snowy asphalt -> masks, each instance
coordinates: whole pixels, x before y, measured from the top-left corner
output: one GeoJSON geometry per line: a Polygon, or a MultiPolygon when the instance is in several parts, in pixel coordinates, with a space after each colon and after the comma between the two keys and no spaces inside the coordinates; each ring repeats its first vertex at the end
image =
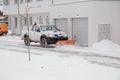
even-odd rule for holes
{"type": "MultiPolygon", "coordinates": [[[[59,54],[61,56],[67,57],[68,56],[75,56],[86,59],[86,60],[92,64],[96,64],[100,65],[105,66],[116,68],[119,68],[120,70],[120,59],[119,57],[115,57],[103,55],[95,53],[87,52],[74,51],[64,50],[59,49],[52,47],[47,48],[43,48],[38,45],[31,45],[30,48],[30,53],[35,55],[39,55],[41,56],[46,54],[40,53],[39,54],[39,50],[46,51],[55,52],[59,54]]],[[[26,46],[22,43],[18,43],[10,41],[0,41],[0,49],[12,51],[24,53],[28,53],[28,47],[26,46]]]]}

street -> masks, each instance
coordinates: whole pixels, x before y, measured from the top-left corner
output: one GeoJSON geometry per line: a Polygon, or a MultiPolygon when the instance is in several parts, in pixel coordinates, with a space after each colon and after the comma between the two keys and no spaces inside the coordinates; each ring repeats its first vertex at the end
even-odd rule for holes
{"type": "MultiPolygon", "coordinates": [[[[63,48],[56,47],[58,48],[54,47],[52,47],[44,48],[40,47],[39,43],[35,44],[37,43],[33,43],[32,45],[31,43],[30,50],[30,54],[33,55],[46,55],[42,53],[39,52],[42,51],[46,51],[56,53],[53,55],[66,56],[76,56],[82,58],[86,60],[92,64],[96,64],[100,65],[105,66],[116,68],[120,68],[120,57],[116,57],[108,56],[100,54],[99,54],[92,52],[78,51],[77,49],[76,51],[74,50],[70,51],[72,50],[68,50],[63,48]]],[[[24,41],[20,39],[20,36],[18,40],[17,38],[18,41],[14,41],[6,39],[7,40],[0,40],[0,49],[5,50],[17,52],[28,54],[28,46],[26,46],[24,45],[24,41]]],[[[4,38],[7,37],[5,38],[10,38],[5,36],[4,38]]],[[[85,50],[84,48],[83,50],[85,50]]]]}
{"type": "Polygon", "coordinates": [[[29,62],[28,51],[28,46],[25,46],[23,41],[20,36],[14,36],[8,35],[6,36],[0,36],[0,79],[3,80],[47,80],[119,80],[120,78],[119,76],[120,72],[120,59],[119,57],[103,54],[98,53],[87,47],[86,48],[78,46],[67,46],[67,45],[56,47],[52,47],[44,48],[40,47],[39,43],[31,43],[30,47],[29,45],[30,51],[31,60],[29,62]]]}

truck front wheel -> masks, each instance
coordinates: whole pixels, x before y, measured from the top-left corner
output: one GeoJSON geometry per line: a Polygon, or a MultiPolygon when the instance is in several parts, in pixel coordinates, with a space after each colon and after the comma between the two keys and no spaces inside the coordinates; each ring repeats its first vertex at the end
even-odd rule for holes
{"type": "Polygon", "coordinates": [[[47,47],[48,45],[46,38],[42,38],[41,41],[41,46],[43,47],[47,47]]]}
{"type": "Polygon", "coordinates": [[[30,41],[29,37],[24,37],[24,43],[27,47],[28,46],[30,45],[30,41]]]}

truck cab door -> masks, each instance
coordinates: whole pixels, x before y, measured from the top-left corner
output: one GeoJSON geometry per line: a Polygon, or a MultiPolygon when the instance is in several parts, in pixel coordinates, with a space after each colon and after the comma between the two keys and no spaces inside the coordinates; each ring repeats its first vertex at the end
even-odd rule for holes
{"type": "Polygon", "coordinates": [[[41,32],[40,27],[41,26],[36,26],[35,31],[34,38],[35,36],[35,41],[40,41],[41,32]]]}
{"type": "Polygon", "coordinates": [[[35,41],[34,37],[35,33],[35,26],[32,26],[31,30],[29,32],[29,36],[31,40],[35,41]]]}

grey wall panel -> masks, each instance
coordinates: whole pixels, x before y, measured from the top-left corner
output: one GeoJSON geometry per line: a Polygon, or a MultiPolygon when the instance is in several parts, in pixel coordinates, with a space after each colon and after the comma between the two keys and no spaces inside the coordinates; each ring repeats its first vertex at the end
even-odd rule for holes
{"type": "Polygon", "coordinates": [[[60,29],[60,30],[65,32],[68,33],[68,19],[66,18],[63,18],[59,19],[55,19],[55,23],[56,27],[60,29]]]}
{"type": "Polygon", "coordinates": [[[76,39],[77,40],[77,44],[79,44],[81,46],[88,46],[88,18],[74,18],[72,19],[73,25],[73,39],[76,39]]]}

